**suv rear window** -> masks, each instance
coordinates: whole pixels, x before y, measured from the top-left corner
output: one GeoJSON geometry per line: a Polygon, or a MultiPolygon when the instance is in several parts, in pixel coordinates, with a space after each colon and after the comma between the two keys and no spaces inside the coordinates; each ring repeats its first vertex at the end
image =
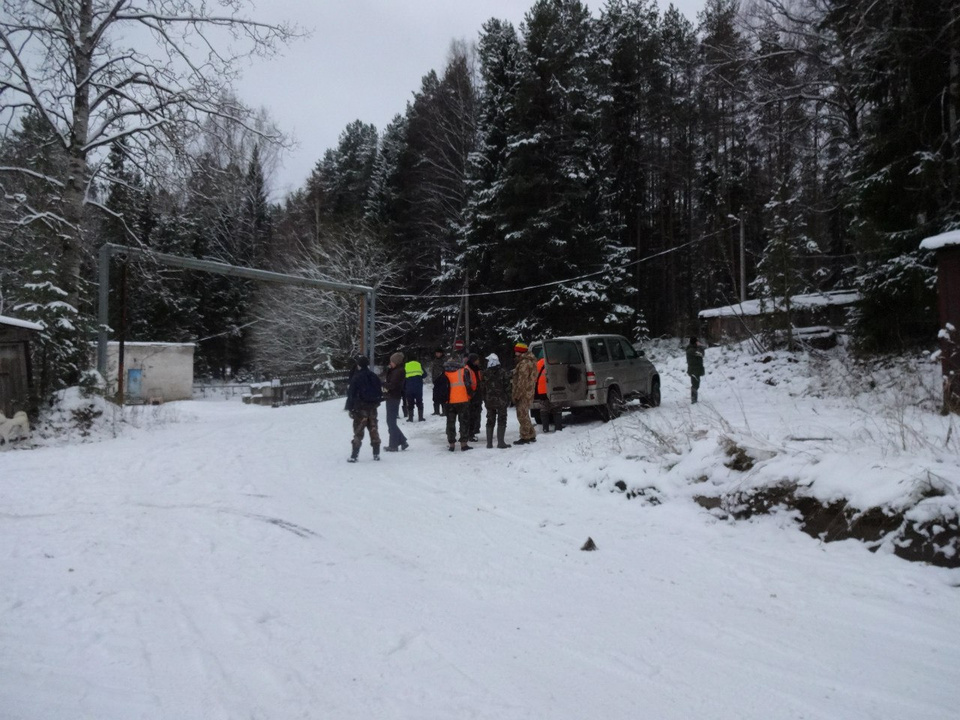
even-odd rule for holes
{"type": "Polygon", "coordinates": [[[551,365],[558,364],[564,364],[573,365],[582,363],[582,358],[578,343],[570,341],[546,341],[545,348],[548,361],[551,365]]]}
{"type": "Polygon", "coordinates": [[[593,363],[598,363],[609,362],[610,359],[608,350],[603,338],[598,337],[588,338],[588,347],[593,363]]]}

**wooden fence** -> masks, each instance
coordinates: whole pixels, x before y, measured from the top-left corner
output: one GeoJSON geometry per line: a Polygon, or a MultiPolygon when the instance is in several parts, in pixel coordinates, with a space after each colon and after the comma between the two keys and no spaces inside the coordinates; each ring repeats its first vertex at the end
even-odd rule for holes
{"type": "Polygon", "coordinates": [[[202,383],[193,385],[193,399],[208,399],[217,398],[227,400],[238,398],[249,404],[266,405],[274,407],[322,401],[341,397],[345,397],[349,381],[349,373],[345,371],[334,371],[318,374],[301,374],[281,376],[268,381],[242,384],[236,383],[202,383]]]}

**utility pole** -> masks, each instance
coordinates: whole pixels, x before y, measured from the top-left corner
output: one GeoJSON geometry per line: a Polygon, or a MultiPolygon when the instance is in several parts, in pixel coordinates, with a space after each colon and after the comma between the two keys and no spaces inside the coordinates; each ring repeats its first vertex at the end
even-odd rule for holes
{"type": "Polygon", "coordinates": [[[118,352],[117,389],[117,404],[122,407],[125,403],[125,349],[127,325],[127,295],[128,273],[128,260],[124,257],[121,268],[120,309],[121,313],[118,352]]]}
{"type": "Polygon", "coordinates": [[[464,295],[464,306],[465,328],[465,350],[467,353],[471,352],[470,339],[469,303],[469,279],[465,278],[464,295]]]}
{"type": "Polygon", "coordinates": [[[747,297],[746,288],[746,275],[745,252],[745,233],[744,208],[741,207],[739,215],[739,224],[740,244],[739,248],[740,260],[740,299],[741,305],[746,302],[747,297]]]}

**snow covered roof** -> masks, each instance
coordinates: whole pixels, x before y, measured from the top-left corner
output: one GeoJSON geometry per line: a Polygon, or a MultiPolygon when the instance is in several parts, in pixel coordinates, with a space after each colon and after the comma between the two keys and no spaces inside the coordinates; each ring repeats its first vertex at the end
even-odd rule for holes
{"type": "Polygon", "coordinates": [[[929,250],[938,250],[945,247],[960,245],[960,229],[947,232],[929,237],[923,240],[920,245],[920,249],[929,250]]]}
{"type": "MultiPolygon", "coordinates": [[[[125,347],[195,347],[196,343],[192,342],[175,343],[173,342],[159,342],[137,341],[125,341],[124,343],[125,347]]],[[[107,346],[119,346],[119,341],[109,341],[107,346]]]]}
{"type": "Polygon", "coordinates": [[[0,315],[0,325],[12,326],[37,331],[43,330],[43,326],[39,324],[14,318],[0,315]]]}
{"type": "MultiPolygon", "coordinates": [[[[731,305],[703,310],[697,315],[701,318],[745,316],[753,316],[771,312],[781,307],[783,301],[776,299],[757,299],[731,305]]],[[[791,303],[794,308],[801,309],[851,304],[860,300],[860,293],[854,290],[838,290],[827,292],[799,295],[791,297],[791,303]]]]}

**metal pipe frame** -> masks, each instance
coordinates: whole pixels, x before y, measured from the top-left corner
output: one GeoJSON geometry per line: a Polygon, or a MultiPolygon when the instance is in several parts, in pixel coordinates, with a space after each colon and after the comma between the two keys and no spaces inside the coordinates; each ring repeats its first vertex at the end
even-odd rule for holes
{"type": "Polygon", "coordinates": [[[362,326],[364,351],[372,367],[374,363],[375,337],[375,315],[376,291],[374,287],[321,280],[228,264],[217,261],[179,256],[109,243],[104,243],[98,252],[98,332],[97,369],[105,378],[107,362],[107,349],[109,337],[109,270],[111,258],[118,255],[153,260],[165,265],[279,284],[306,286],[358,295],[364,297],[362,326]]]}

